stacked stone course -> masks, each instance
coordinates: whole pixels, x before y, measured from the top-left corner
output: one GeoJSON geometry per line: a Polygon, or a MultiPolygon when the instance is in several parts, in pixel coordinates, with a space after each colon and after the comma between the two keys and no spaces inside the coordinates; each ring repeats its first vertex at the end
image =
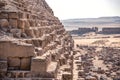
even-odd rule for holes
{"type": "MultiPolygon", "coordinates": [[[[64,74],[60,73],[58,74],[59,69],[64,65],[69,65],[67,63],[64,64],[63,57],[65,61],[66,62],[71,58],[73,46],[73,42],[72,38],[65,30],[62,24],[57,17],[55,17],[52,10],[51,9],[44,0],[0,0],[0,65],[0,78],[7,78],[5,77],[12,78],[29,78],[33,77],[46,78],[58,78],[59,74],[62,76],[64,74]],[[69,53],[68,54],[65,58],[65,53],[69,53]]],[[[72,75],[72,69],[69,70],[71,70],[70,74],[72,75]]]]}

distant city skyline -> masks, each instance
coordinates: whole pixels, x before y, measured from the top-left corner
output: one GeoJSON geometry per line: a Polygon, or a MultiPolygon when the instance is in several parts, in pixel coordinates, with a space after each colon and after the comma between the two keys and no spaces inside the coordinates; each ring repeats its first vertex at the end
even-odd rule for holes
{"type": "Polygon", "coordinates": [[[99,17],[112,16],[120,16],[120,0],[46,0],[46,1],[52,9],[54,12],[55,16],[62,20],[65,19],[81,18],[95,18],[99,17]]]}

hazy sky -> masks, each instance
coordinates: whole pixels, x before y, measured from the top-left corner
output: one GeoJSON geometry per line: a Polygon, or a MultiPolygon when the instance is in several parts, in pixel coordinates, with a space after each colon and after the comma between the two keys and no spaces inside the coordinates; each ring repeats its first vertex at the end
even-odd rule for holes
{"type": "Polygon", "coordinates": [[[78,18],[92,18],[104,16],[120,16],[120,0],[46,0],[47,2],[54,12],[55,16],[59,17],[61,19],[78,18]]]}

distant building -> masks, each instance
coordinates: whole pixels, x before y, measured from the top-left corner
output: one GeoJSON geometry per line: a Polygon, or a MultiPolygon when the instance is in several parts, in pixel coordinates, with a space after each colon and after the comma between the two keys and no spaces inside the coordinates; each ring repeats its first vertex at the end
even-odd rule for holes
{"type": "Polygon", "coordinates": [[[90,28],[80,28],[77,30],[73,30],[69,33],[74,34],[78,34],[79,35],[91,32],[98,32],[98,28],[97,27],[94,27],[90,28]]]}
{"type": "Polygon", "coordinates": [[[117,28],[102,28],[102,33],[105,34],[120,34],[120,27],[115,27],[117,28]]]}

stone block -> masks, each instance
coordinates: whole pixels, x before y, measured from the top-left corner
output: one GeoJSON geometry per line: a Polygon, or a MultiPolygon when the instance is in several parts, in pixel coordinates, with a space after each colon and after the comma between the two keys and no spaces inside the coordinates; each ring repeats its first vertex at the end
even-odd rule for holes
{"type": "Polygon", "coordinates": [[[24,20],[18,20],[18,28],[20,29],[24,29],[25,28],[25,24],[24,20]]]}
{"type": "Polygon", "coordinates": [[[25,34],[26,32],[27,36],[31,37],[35,37],[34,33],[32,29],[27,29],[26,31],[25,29],[25,34]]]}
{"type": "Polygon", "coordinates": [[[28,29],[30,28],[30,24],[28,20],[24,21],[25,23],[24,27],[25,25],[25,27],[23,28],[28,29]]]}
{"type": "Polygon", "coordinates": [[[34,46],[39,47],[40,45],[39,46],[39,41],[37,39],[33,39],[32,41],[34,45],[34,46]]]}
{"type": "Polygon", "coordinates": [[[59,58],[60,66],[67,64],[65,63],[67,63],[65,58],[61,58],[60,60],[59,58]]]}
{"type": "Polygon", "coordinates": [[[11,27],[17,28],[18,24],[18,23],[17,19],[9,19],[9,23],[11,27]]]}
{"type": "Polygon", "coordinates": [[[23,18],[23,13],[19,12],[18,14],[19,18],[23,18]]]}
{"type": "Polygon", "coordinates": [[[38,40],[39,42],[39,44],[42,48],[43,43],[42,45],[42,40],[38,40]]]}
{"type": "Polygon", "coordinates": [[[7,61],[0,61],[0,72],[8,71],[7,70],[7,61]]]}
{"type": "Polygon", "coordinates": [[[5,27],[3,28],[8,27],[9,27],[9,23],[7,19],[0,19],[0,27],[5,27]]]}
{"type": "Polygon", "coordinates": [[[43,57],[37,57],[32,59],[31,70],[33,72],[38,72],[43,73],[41,72],[46,72],[47,68],[46,59],[43,57]]]}
{"type": "Polygon", "coordinates": [[[10,31],[13,35],[14,37],[19,38],[21,37],[21,30],[19,29],[11,29],[10,31]]]}
{"type": "Polygon", "coordinates": [[[12,12],[8,13],[9,20],[10,19],[18,19],[19,17],[18,18],[18,13],[16,12],[12,12]]]}
{"type": "Polygon", "coordinates": [[[8,14],[7,13],[1,12],[0,15],[0,19],[8,19],[8,14]]]}
{"type": "Polygon", "coordinates": [[[39,31],[36,29],[33,30],[36,37],[38,38],[39,36],[39,31]]]}
{"type": "Polygon", "coordinates": [[[42,30],[41,28],[38,28],[39,33],[39,37],[41,37],[43,35],[42,30]]]}
{"type": "Polygon", "coordinates": [[[23,70],[30,70],[31,62],[31,57],[27,57],[25,58],[21,58],[21,65],[20,69],[23,70]]]}
{"type": "Polygon", "coordinates": [[[0,6],[1,8],[6,5],[5,1],[1,0],[0,2],[0,6]]]}
{"type": "Polygon", "coordinates": [[[39,40],[39,44],[43,49],[46,45],[46,43],[44,39],[43,40],[39,40]]]}
{"type": "Polygon", "coordinates": [[[18,70],[20,67],[20,59],[19,58],[9,57],[7,61],[8,61],[8,69],[11,70],[18,70]]]}
{"type": "Polygon", "coordinates": [[[33,27],[35,26],[34,20],[29,20],[30,26],[33,27]]]}
{"type": "Polygon", "coordinates": [[[35,56],[34,51],[34,47],[32,45],[23,43],[18,41],[14,43],[9,41],[5,41],[3,42],[4,41],[0,42],[0,57],[5,58],[10,57],[8,56],[12,57],[16,57],[19,56],[20,57],[24,57],[35,56]]]}
{"type": "Polygon", "coordinates": [[[48,74],[53,78],[57,77],[58,64],[57,62],[52,62],[48,65],[47,70],[47,72],[51,74],[48,74]]]}

